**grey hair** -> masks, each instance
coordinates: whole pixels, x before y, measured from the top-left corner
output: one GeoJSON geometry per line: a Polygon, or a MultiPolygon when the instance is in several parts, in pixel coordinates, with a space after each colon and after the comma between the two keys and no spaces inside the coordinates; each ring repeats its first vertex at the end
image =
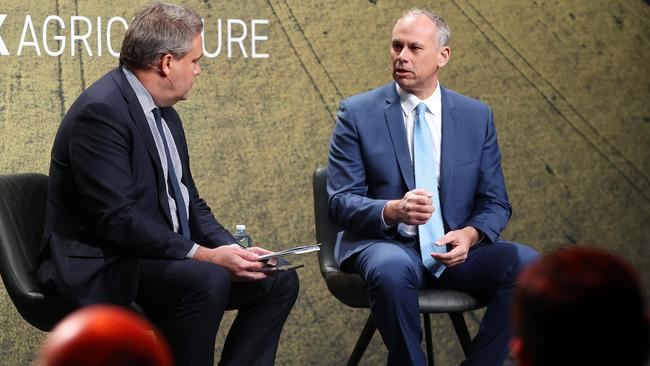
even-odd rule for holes
{"type": "Polygon", "coordinates": [[[180,58],[190,52],[193,39],[202,32],[203,22],[199,15],[193,10],[179,5],[155,2],[136,15],[126,33],[121,48],[119,61],[121,66],[125,66],[132,69],[142,69],[150,66],[163,55],[169,53],[176,58],[180,58]]]}
{"type": "Polygon", "coordinates": [[[451,32],[448,26],[442,16],[434,12],[428,10],[416,8],[412,8],[404,13],[398,21],[404,18],[409,17],[425,16],[434,23],[435,27],[436,26],[439,45],[442,46],[448,46],[450,42],[451,38],[451,32]]]}

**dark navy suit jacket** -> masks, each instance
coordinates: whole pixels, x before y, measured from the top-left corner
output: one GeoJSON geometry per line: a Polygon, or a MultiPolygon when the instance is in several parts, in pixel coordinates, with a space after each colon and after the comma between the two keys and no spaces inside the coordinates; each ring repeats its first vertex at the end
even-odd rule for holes
{"type": "MultiPolygon", "coordinates": [[[[396,227],[385,229],[381,216],[386,201],[402,198],[406,192],[415,188],[413,165],[410,156],[399,95],[393,82],[365,93],[348,98],[341,103],[330,146],[328,176],[328,187],[330,215],[343,231],[339,232],[335,253],[339,265],[353,254],[379,240],[401,240],[396,227]]],[[[508,201],[501,165],[501,159],[491,110],[486,104],[441,87],[442,123],[440,197],[446,230],[454,230],[470,225],[484,233],[484,240],[495,242],[511,216],[511,206],[508,201]]]]}
{"type": "Polygon", "coordinates": [[[189,219],[191,238],[187,239],[173,231],[161,162],[145,114],[123,72],[118,68],[108,73],[81,94],[64,117],[54,141],[49,177],[47,213],[38,278],[72,302],[81,305],[104,302],[128,305],[134,298],[137,291],[139,258],[159,258],[183,260],[195,243],[211,247],[234,242],[232,235],[216,221],[209,208],[199,195],[191,174],[187,145],[180,118],[173,108],[162,108],[162,113],[174,138],[181,161],[183,173],[182,181],[189,191],[189,219]]]}

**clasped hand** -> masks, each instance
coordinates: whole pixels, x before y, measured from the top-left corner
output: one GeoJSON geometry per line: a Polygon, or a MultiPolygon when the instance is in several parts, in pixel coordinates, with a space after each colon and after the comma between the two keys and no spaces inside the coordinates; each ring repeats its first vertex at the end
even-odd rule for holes
{"type": "Polygon", "coordinates": [[[433,206],[432,193],[424,189],[416,189],[407,192],[401,200],[397,200],[389,201],[384,210],[385,222],[390,226],[400,223],[404,223],[410,225],[421,225],[426,223],[431,217],[435,209],[433,206]]]}
{"type": "MultiPolygon", "coordinates": [[[[402,199],[398,200],[389,201],[384,210],[384,219],[387,225],[391,226],[401,223],[409,225],[422,225],[427,223],[436,208],[433,206],[432,193],[424,189],[415,189],[406,193],[402,199]]],[[[469,248],[478,241],[479,237],[478,231],[473,227],[467,226],[461,229],[450,231],[434,243],[439,246],[451,244],[452,248],[449,252],[443,253],[432,253],[431,256],[437,261],[448,267],[456,266],[464,262],[467,258],[469,252],[469,248]]]]}
{"type": "Polygon", "coordinates": [[[253,247],[245,249],[236,244],[220,246],[216,248],[209,248],[200,246],[195,254],[194,259],[210,262],[221,266],[228,270],[235,281],[245,281],[260,280],[269,276],[264,273],[255,271],[265,266],[270,265],[276,265],[276,260],[272,259],[267,262],[263,261],[258,261],[259,256],[271,253],[271,251],[258,247],[253,247]]]}

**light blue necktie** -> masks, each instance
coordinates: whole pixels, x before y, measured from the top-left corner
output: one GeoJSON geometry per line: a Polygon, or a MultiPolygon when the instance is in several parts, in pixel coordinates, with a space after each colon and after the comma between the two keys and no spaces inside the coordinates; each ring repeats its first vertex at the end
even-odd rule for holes
{"type": "Polygon", "coordinates": [[[435,153],[432,141],[432,135],[425,117],[425,112],[427,108],[424,103],[419,103],[416,108],[416,116],[414,132],[414,166],[416,187],[425,189],[432,193],[432,197],[434,209],[432,216],[427,223],[418,226],[419,239],[421,254],[424,266],[436,277],[440,277],[445,268],[443,264],[439,263],[431,257],[431,252],[446,252],[446,246],[437,246],[434,242],[445,235],[438,189],[437,171],[435,163],[435,153]]]}

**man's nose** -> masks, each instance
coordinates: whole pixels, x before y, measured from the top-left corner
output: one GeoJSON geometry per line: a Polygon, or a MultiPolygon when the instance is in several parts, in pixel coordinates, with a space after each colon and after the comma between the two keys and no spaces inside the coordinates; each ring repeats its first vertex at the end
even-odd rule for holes
{"type": "Polygon", "coordinates": [[[401,49],[396,58],[396,60],[403,63],[408,61],[410,54],[409,49],[405,47],[401,49]]]}

